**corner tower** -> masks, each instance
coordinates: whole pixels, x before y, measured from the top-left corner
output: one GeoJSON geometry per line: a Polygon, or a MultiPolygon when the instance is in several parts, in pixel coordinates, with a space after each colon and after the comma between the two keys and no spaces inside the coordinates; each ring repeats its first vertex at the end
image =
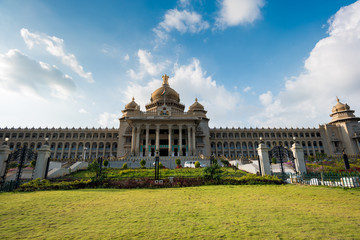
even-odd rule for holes
{"type": "Polygon", "coordinates": [[[332,112],[329,117],[332,117],[331,121],[327,124],[323,126],[324,128],[328,146],[331,154],[341,154],[343,150],[348,154],[360,154],[360,126],[359,122],[360,118],[355,116],[354,113],[355,111],[351,109],[349,105],[340,102],[339,98],[336,98],[337,102],[335,106],[332,107],[332,112]]]}

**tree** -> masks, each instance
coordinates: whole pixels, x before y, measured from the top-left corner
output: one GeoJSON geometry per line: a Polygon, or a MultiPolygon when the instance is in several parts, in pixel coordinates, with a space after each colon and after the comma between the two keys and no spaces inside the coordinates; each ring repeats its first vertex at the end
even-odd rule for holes
{"type": "Polygon", "coordinates": [[[102,165],[103,163],[101,158],[97,158],[99,159],[94,159],[93,162],[88,165],[88,170],[89,170],[95,173],[95,176],[91,178],[92,181],[100,183],[104,180],[106,176],[104,172],[103,170],[102,172],[102,165]]]}
{"type": "Polygon", "coordinates": [[[210,166],[205,167],[203,171],[204,178],[208,180],[214,180],[218,183],[219,183],[223,170],[222,172],[221,168],[217,162],[212,162],[214,163],[210,166]]]}

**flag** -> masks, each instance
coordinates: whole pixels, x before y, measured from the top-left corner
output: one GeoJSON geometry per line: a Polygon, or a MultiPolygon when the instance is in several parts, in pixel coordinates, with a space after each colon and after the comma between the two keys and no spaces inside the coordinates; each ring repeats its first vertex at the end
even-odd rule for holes
{"type": "Polygon", "coordinates": [[[164,89],[161,95],[162,96],[164,96],[166,91],[165,89],[164,89]]]}

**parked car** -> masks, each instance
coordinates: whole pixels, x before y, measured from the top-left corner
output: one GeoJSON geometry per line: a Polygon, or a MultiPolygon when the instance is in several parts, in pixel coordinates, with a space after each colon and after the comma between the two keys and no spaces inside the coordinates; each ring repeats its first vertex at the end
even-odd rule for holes
{"type": "MultiPolygon", "coordinates": [[[[197,161],[187,161],[184,163],[184,167],[187,168],[195,168],[195,162],[197,161]]],[[[201,168],[206,167],[206,164],[200,162],[200,166],[201,168]]]]}

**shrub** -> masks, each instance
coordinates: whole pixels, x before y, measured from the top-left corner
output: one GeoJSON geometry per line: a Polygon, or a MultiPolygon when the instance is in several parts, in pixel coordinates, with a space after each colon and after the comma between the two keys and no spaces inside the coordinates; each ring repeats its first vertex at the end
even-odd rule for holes
{"type": "Polygon", "coordinates": [[[226,167],[228,167],[230,164],[228,160],[221,159],[222,164],[226,167]]]}
{"type": "Polygon", "coordinates": [[[165,168],[164,167],[163,165],[160,161],[159,163],[159,169],[165,168]]]}
{"type": "Polygon", "coordinates": [[[284,184],[284,182],[282,180],[275,176],[258,176],[254,174],[250,174],[240,177],[224,177],[221,182],[222,184],[237,185],[264,185],[275,184],[277,185],[284,184]]]}
{"type": "Polygon", "coordinates": [[[271,159],[272,163],[272,164],[276,164],[277,162],[276,158],[274,157],[271,159]]]}
{"type": "Polygon", "coordinates": [[[103,164],[106,168],[109,164],[109,163],[108,159],[105,159],[103,162],[103,164]]]}
{"type": "Polygon", "coordinates": [[[128,167],[127,163],[124,163],[122,167],[122,169],[127,169],[128,167]]]}
{"type": "Polygon", "coordinates": [[[89,187],[93,187],[94,183],[90,180],[77,180],[69,182],[50,182],[49,180],[45,179],[41,180],[38,178],[26,183],[21,185],[17,190],[20,191],[27,191],[48,190],[60,190],[77,189],[89,187]]]}
{"type": "Polygon", "coordinates": [[[201,162],[197,161],[195,163],[195,168],[199,168],[200,167],[200,163],[201,162]]]}
{"type": "Polygon", "coordinates": [[[176,160],[175,158],[175,163],[177,166],[177,168],[179,168],[181,167],[181,160],[178,158],[176,160]],[[180,166],[180,167],[179,167],[179,166],[180,166]]]}
{"type": "Polygon", "coordinates": [[[141,168],[145,169],[143,168],[145,168],[146,162],[143,158],[140,162],[141,168]]]}

